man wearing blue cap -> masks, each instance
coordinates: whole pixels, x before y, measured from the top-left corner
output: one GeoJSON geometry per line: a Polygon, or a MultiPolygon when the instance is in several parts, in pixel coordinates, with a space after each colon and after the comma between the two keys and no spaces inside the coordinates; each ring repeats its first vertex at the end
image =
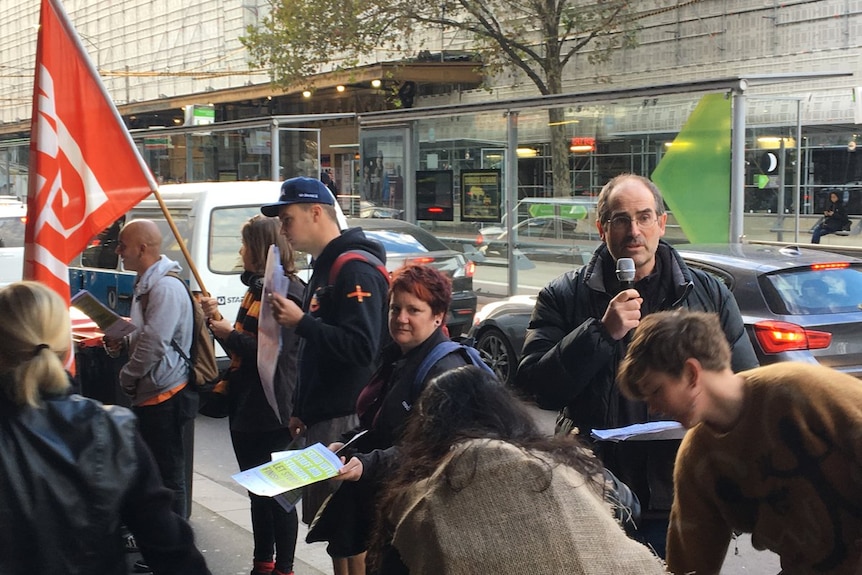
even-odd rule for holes
{"type": "MultiPolygon", "coordinates": [[[[341,438],[342,433],[356,428],[355,404],[359,392],[370,378],[381,346],[387,336],[388,276],[384,274],[385,251],[379,243],[366,237],[360,228],[340,229],[332,193],[320,180],[297,176],[284,182],[279,201],[260,208],[265,216],[278,216],[282,223],[282,231],[294,249],[311,254],[314,259],[313,269],[302,308],[278,294],[268,294],[275,318],[282,325],[295,328],[300,340],[298,379],[290,425],[293,436],[305,434],[308,445],[318,442],[327,445],[341,438]]],[[[323,501],[333,490],[331,482],[317,482],[303,490],[302,520],[309,525],[323,501]]],[[[344,570],[340,570],[339,559],[333,558],[337,573],[346,571],[347,559],[342,558],[344,570]]]]}

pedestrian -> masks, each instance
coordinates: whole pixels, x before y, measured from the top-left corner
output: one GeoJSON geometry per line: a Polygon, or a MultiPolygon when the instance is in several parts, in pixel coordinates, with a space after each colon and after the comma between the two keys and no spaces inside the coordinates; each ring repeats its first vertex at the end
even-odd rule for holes
{"type": "Polygon", "coordinates": [[[70,393],[70,378],[62,366],[71,345],[70,318],[66,305],[58,295],[39,282],[16,282],[0,290],[0,341],[0,461],[0,574],[62,573],[72,575],[125,575],[128,571],[120,525],[127,525],[135,535],[143,557],[157,575],[209,575],[204,559],[195,546],[190,524],[172,510],[173,494],[165,488],[150,452],[136,429],[134,414],[124,407],[110,406],[70,393]]]}
{"type": "Polygon", "coordinates": [[[331,191],[333,195],[338,195],[338,188],[333,176],[332,171],[329,167],[328,169],[321,170],[320,179],[327,187],[331,191]]]}
{"type": "Polygon", "coordinates": [[[840,231],[849,231],[851,222],[847,214],[847,210],[837,192],[831,192],[829,204],[824,211],[824,215],[820,222],[813,228],[811,244],[819,244],[822,236],[840,231]]]}
{"type": "Polygon", "coordinates": [[[602,242],[587,266],[558,277],[540,291],[530,320],[517,376],[517,386],[538,400],[544,406],[562,407],[557,423],[557,433],[577,433],[594,448],[606,467],[634,491],[640,501],[642,514],[636,537],[652,546],[661,557],[664,553],[667,525],[672,499],[672,470],[679,441],[591,442],[592,429],[616,428],[649,421],[646,404],[622,397],[615,381],[616,370],[625,353],[632,329],[649,313],[679,307],[720,313],[722,332],[732,347],[734,369],[744,369],[758,365],[738,308],[729,290],[712,275],[687,267],[678,253],[662,240],[667,218],[661,193],[652,181],[640,176],[624,174],[609,180],[598,196],[596,226],[602,242]],[[615,272],[619,258],[632,258],[635,270],[631,287],[620,282],[615,272]]]}
{"type": "Polygon", "coordinates": [[[780,556],[782,573],[859,574],[862,568],[862,388],[855,377],[817,364],[782,362],[735,374],[731,366],[731,353],[716,314],[679,310],[648,315],[637,329],[619,372],[620,388],[629,396],[646,402],[652,410],[674,418],[689,429],[678,452],[675,469],[675,494],[668,535],[667,562],[672,573],[719,574],[733,533],[751,533],[754,548],[771,550],[780,556]]]}
{"type": "MultiPolygon", "coordinates": [[[[116,356],[126,350],[129,359],[119,372],[120,387],[130,399],[143,438],[152,453],[166,487],[174,493],[174,511],[186,519],[190,514],[189,487],[186,482],[187,464],[193,456],[186,448],[186,435],[194,433],[193,423],[198,404],[198,397],[194,390],[188,389],[189,366],[179,350],[189,357],[193,334],[193,309],[187,288],[178,277],[170,277],[182,271],[180,265],[161,253],[162,235],[154,221],[141,219],[128,222],[120,232],[116,250],[122,260],[124,269],[136,272],[130,320],[138,329],[124,339],[104,338],[109,355],[116,356]]],[[[148,565],[138,562],[136,572],[148,572],[148,565]]]]}
{"type": "MultiPolygon", "coordinates": [[[[344,442],[362,430],[367,432],[350,447],[350,452],[340,454],[347,460],[337,479],[351,482],[341,484],[323,511],[309,537],[309,541],[327,541],[329,554],[335,557],[357,557],[353,565],[364,559],[374,517],[374,509],[380,484],[394,468],[397,451],[394,445],[398,442],[406,422],[413,412],[412,407],[429,380],[443,372],[469,363],[464,355],[456,351],[443,356],[434,364],[421,381],[417,381],[418,370],[428,355],[441,343],[449,340],[444,323],[451,300],[451,279],[433,267],[413,264],[394,271],[389,294],[389,330],[392,340],[381,353],[380,367],[360,393],[356,407],[360,426],[344,435],[344,442]]],[[[328,447],[337,452],[345,444],[339,440],[328,447]]]]}
{"type": "MultiPolygon", "coordinates": [[[[304,436],[307,444],[321,443],[327,446],[358,425],[355,408],[358,395],[373,373],[380,350],[388,335],[386,329],[388,274],[384,271],[385,251],[379,243],[366,237],[360,228],[340,230],[333,196],[323,183],[314,178],[296,177],[283,182],[279,201],[260,208],[265,216],[278,216],[282,224],[282,232],[295,250],[310,254],[314,259],[313,271],[302,306],[277,294],[268,294],[275,318],[283,326],[293,328],[300,339],[298,379],[290,425],[293,436],[304,436]]],[[[302,521],[310,525],[321,505],[337,486],[335,482],[324,481],[305,486],[302,493],[302,521]]],[[[336,575],[364,569],[364,561],[338,557],[332,559],[336,575]]]]}
{"type": "Polygon", "coordinates": [[[371,553],[379,575],[455,573],[465,575],[496,573],[528,573],[540,575],[625,573],[629,575],[665,573],[660,560],[641,544],[630,539],[613,517],[601,463],[573,435],[548,437],[539,431],[526,407],[492,375],[472,365],[449,370],[431,381],[421,396],[400,443],[399,465],[384,489],[378,507],[380,519],[371,553]]]}
{"type": "MultiPolygon", "coordinates": [[[[298,342],[294,329],[281,327],[281,349],[272,382],[272,396],[276,405],[270,403],[261,380],[258,361],[258,331],[267,258],[271,244],[277,246],[281,257],[280,263],[289,281],[287,297],[301,306],[305,284],[295,273],[294,252],[281,233],[279,219],[256,215],[242,226],[240,254],[244,270],[239,279],[248,287],[234,323],[224,318],[213,319],[219,309],[216,298],[202,298],[201,302],[211,330],[232,359],[226,375],[228,412],[231,442],[240,470],[244,471],[269,462],[273,452],[286,450],[291,441],[289,423],[296,378],[298,342]]],[[[252,575],[292,575],[298,529],[297,509],[288,511],[272,498],[249,493],[254,544],[252,575]]]]}

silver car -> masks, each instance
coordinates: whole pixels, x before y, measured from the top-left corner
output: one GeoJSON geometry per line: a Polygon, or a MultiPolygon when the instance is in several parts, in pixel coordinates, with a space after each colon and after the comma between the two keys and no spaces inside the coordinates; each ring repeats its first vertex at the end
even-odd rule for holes
{"type": "MultiPolygon", "coordinates": [[[[675,247],[689,266],[712,274],[728,286],[739,305],[748,333],[761,364],[789,361],[816,362],[862,379],[862,259],[803,248],[748,244],[683,245],[675,247]]],[[[514,379],[535,297],[516,296],[487,306],[478,313],[470,333],[485,358],[503,380],[511,384],[514,379]]]]}

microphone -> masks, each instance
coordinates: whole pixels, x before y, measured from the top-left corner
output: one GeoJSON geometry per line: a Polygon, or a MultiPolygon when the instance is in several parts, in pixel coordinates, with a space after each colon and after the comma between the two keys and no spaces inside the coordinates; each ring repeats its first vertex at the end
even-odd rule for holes
{"type": "Polygon", "coordinates": [[[621,291],[634,288],[635,270],[635,264],[632,258],[619,258],[616,263],[616,276],[620,284],[621,291]]]}

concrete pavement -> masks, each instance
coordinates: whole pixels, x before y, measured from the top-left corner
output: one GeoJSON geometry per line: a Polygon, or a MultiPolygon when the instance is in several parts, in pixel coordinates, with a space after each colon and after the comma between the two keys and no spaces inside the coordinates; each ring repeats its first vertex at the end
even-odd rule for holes
{"type": "MultiPolygon", "coordinates": [[[[248,495],[238,493],[200,474],[195,472],[193,487],[194,508],[191,521],[197,535],[199,545],[214,575],[247,575],[252,565],[251,556],[253,545],[248,495]],[[214,536],[214,530],[226,533],[227,537],[214,536]]],[[[307,527],[300,522],[294,569],[295,575],[322,575],[332,572],[331,562],[323,543],[305,544],[307,527]]]]}

